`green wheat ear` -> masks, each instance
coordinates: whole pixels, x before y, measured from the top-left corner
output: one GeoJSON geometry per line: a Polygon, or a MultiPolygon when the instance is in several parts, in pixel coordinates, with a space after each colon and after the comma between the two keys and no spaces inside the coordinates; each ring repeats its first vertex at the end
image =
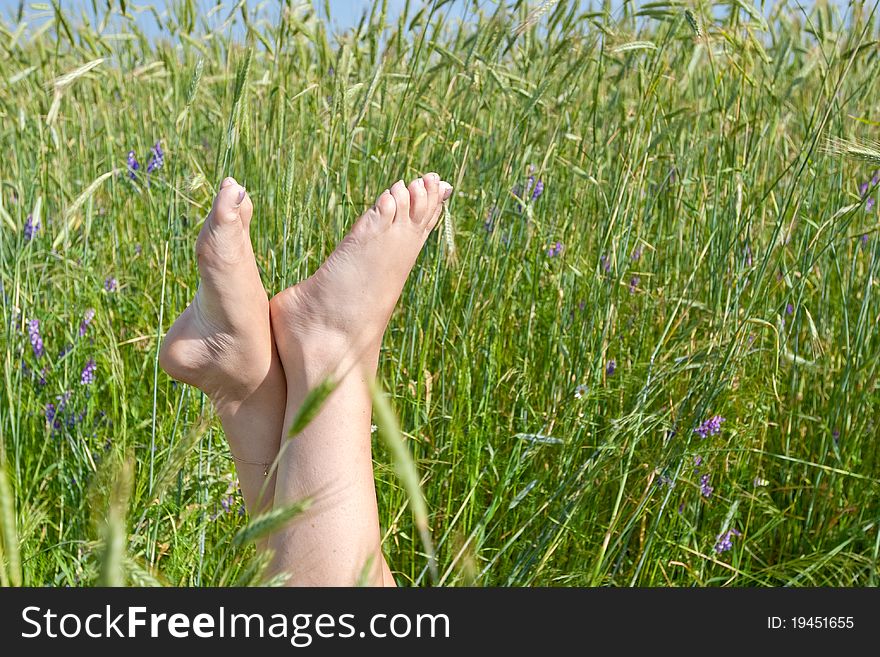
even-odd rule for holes
{"type": "Polygon", "coordinates": [[[700,25],[696,17],[692,11],[689,8],[685,10],[685,18],[694,33],[696,37],[701,37],[703,33],[700,25]]]}
{"type": "Polygon", "coordinates": [[[288,438],[292,438],[302,432],[317,415],[332,392],[336,389],[338,382],[330,377],[321,382],[315,387],[308,392],[295,417],[288,432],[288,438]]]}
{"type": "Polygon", "coordinates": [[[278,531],[290,522],[293,518],[307,510],[312,504],[312,498],[306,498],[302,500],[280,508],[275,508],[258,516],[252,520],[236,534],[233,540],[233,546],[241,546],[249,543],[253,543],[278,531]]]}
{"type": "Polygon", "coordinates": [[[446,255],[448,260],[451,264],[455,264],[457,257],[457,253],[454,235],[454,226],[452,217],[447,204],[443,204],[443,211],[442,224],[444,241],[446,246],[446,255]]]}
{"type": "Polygon", "coordinates": [[[524,32],[539,21],[542,16],[555,6],[558,2],[558,0],[545,0],[542,4],[538,6],[530,12],[522,23],[521,23],[514,29],[513,34],[516,38],[524,32]]]}
{"type": "Polygon", "coordinates": [[[169,486],[175,481],[180,471],[184,469],[187,459],[206,432],[210,423],[210,418],[206,415],[199,418],[190,430],[175,445],[170,451],[164,465],[158,474],[150,491],[151,499],[160,499],[169,486]]]}
{"type": "Polygon", "coordinates": [[[189,84],[185,106],[178,116],[175,122],[176,127],[179,132],[183,123],[188,116],[197,94],[200,83],[202,78],[204,66],[204,59],[200,58],[195,67],[194,72],[189,84]]]}
{"type": "Polygon", "coordinates": [[[99,556],[100,571],[99,582],[100,586],[120,587],[125,585],[126,576],[124,567],[128,557],[127,552],[128,536],[126,524],[134,479],[134,458],[129,456],[119,464],[114,473],[107,502],[107,513],[101,528],[101,546],[99,556]]]}
{"type": "Polygon", "coordinates": [[[11,586],[21,586],[22,582],[19,546],[19,538],[16,525],[13,493],[5,467],[5,458],[0,461],[0,584],[4,587],[11,586]]]}
{"type": "Polygon", "coordinates": [[[861,142],[835,137],[831,137],[825,142],[824,151],[830,154],[878,166],[880,166],[880,143],[876,142],[861,142]]]}

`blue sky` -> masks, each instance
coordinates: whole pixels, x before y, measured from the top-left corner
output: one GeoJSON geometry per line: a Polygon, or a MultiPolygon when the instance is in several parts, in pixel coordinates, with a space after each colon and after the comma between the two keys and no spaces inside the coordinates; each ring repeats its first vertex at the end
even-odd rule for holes
{"type": "MultiPolygon", "coordinates": [[[[361,16],[372,4],[372,0],[326,0],[332,24],[342,30],[357,23],[361,16]]],[[[162,12],[168,4],[168,0],[127,0],[129,7],[145,9],[152,5],[162,12]]],[[[91,5],[91,0],[60,0],[61,4],[72,15],[76,16],[82,9],[91,5]]],[[[0,0],[0,15],[10,16],[18,10],[21,0],[0,0]]],[[[38,15],[47,13],[33,7],[50,5],[48,0],[25,0],[26,15],[38,15]]],[[[443,11],[460,15],[465,7],[470,4],[469,0],[454,0],[444,6],[443,11]]],[[[131,12],[140,16],[139,22],[147,35],[155,25],[149,11],[131,12]]],[[[280,0],[247,0],[253,4],[266,6],[272,16],[277,9],[280,0]]],[[[388,0],[389,14],[394,17],[404,6],[406,0],[388,0]]],[[[488,11],[492,10],[501,0],[479,0],[480,4],[488,11]]],[[[195,0],[206,11],[217,4],[218,0],[195,0]]],[[[765,5],[768,9],[776,0],[746,0],[759,7],[765,5]]],[[[325,0],[312,0],[320,13],[324,14],[325,0]]],[[[412,12],[420,3],[429,4],[434,0],[411,0],[412,12]]],[[[230,7],[235,4],[235,0],[219,0],[223,6],[230,7]]],[[[832,4],[846,6],[850,0],[831,0],[832,4]]],[[[612,7],[619,8],[625,0],[611,0],[612,7]]],[[[799,0],[805,9],[814,4],[809,0],[799,0]]],[[[629,0],[634,5],[644,4],[647,0],[629,0]]],[[[591,4],[590,0],[576,0],[586,7],[591,4]]],[[[98,0],[97,4],[102,7],[108,0],[98,0]]],[[[592,4],[597,7],[603,0],[593,0],[592,4]]],[[[225,18],[227,12],[219,12],[214,18],[221,16],[225,18]]],[[[866,0],[867,6],[871,6],[873,0],[866,0]]],[[[792,5],[796,4],[798,0],[789,0],[792,5]]],[[[113,5],[117,4],[119,0],[113,0],[113,5]]],[[[39,22],[38,18],[29,22],[39,22]]],[[[537,4],[537,0],[533,0],[533,4],[537,4]]]]}
{"type": "MultiPolygon", "coordinates": [[[[372,0],[326,0],[329,7],[331,20],[335,26],[344,29],[357,23],[362,14],[372,5],[372,0]]],[[[87,0],[61,0],[62,5],[71,15],[76,15],[85,8],[89,8],[92,3],[87,0]]],[[[128,0],[129,8],[146,8],[152,5],[162,12],[169,3],[165,0],[128,0]]],[[[0,14],[8,17],[17,13],[21,0],[0,0],[0,14]]],[[[48,5],[49,1],[24,0],[25,15],[38,16],[46,12],[40,10],[39,5],[48,5]]],[[[398,14],[405,5],[405,0],[388,0],[389,14],[393,16],[398,14]]],[[[131,11],[131,13],[140,15],[143,28],[149,30],[153,21],[148,11],[131,11]]],[[[460,12],[465,4],[464,0],[455,0],[443,9],[449,12],[460,12]]],[[[217,4],[217,0],[197,0],[198,4],[207,10],[217,4]]],[[[254,5],[263,4],[272,11],[278,6],[279,2],[270,0],[269,2],[253,2],[254,5]]],[[[324,14],[325,0],[316,0],[314,4],[322,15],[324,14]]],[[[497,4],[497,0],[481,0],[481,3],[490,8],[497,4]]],[[[231,0],[221,0],[222,6],[231,7],[236,3],[231,0]]],[[[429,3],[431,0],[411,0],[411,7],[418,7],[420,1],[429,3]]],[[[106,0],[100,0],[99,6],[103,6],[106,0]]]]}

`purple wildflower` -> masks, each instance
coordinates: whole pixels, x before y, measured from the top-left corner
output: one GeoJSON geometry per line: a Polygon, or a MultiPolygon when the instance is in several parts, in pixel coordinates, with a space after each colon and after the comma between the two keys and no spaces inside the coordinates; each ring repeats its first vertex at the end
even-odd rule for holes
{"type": "Polygon", "coordinates": [[[147,167],[147,172],[150,174],[164,166],[164,153],[161,147],[161,141],[157,141],[151,149],[151,157],[147,167]]]}
{"type": "Polygon", "coordinates": [[[746,258],[746,265],[747,267],[751,267],[753,263],[752,252],[749,246],[747,244],[745,248],[746,258]]]}
{"type": "Polygon", "coordinates": [[[114,277],[108,277],[104,283],[104,289],[108,292],[115,292],[118,288],[118,280],[114,277]]]}
{"type": "Polygon", "coordinates": [[[861,244],[863,248],[867,247],[869,241],[869,237],[867,233],[861,236],[861,244]]]}
{"type": "Polygon", "coordinates": [[[870,212],[872,211],[874,207],[876,202],[874,197],[871,197],[866,200],[865,206],[866,212],[870,212]]]}
{"type": "Polygon", "coordinates": [[[637,275],[633,275],[630,281],[629,288],[630,294],[634,294],[638,285],[640,281],[640,277],[637,275]]]}
{"type": "Polygon", "coordinates": [[[716,539],[716,543],[714,547],[716,553],[721,554],[728,551],[733,548],[732,541],[732,537],[738,537],[742,535],[737,529],[731,529],[718,535],[716,539]]]}
{"type": "MultiPolygon", "coordinates": [[[[538,199],[542,194],[544,190],[544,185],[543,181],[539,179],[536,183],[531,195],[531,200],[534,201],[538,199]]],[[[533,177],[530,177],[530,183],[534,180],[533,177]]]]}
{"type": "Polygon", "coordinates": [[[859,187],[859,194],[863,199],[866,195],[869,189],[869,183],[867,182],[863,182],[859,187]]]}
{"type": "Polygon", "coordinates": [[[693,460],[696,467],[698,467],[702,464],[703,460],[701,455],[695,455],[693,460]]]}
{"type": "Polygon", "coordinates": [[[703,474],[700,479],[700,492],[703,497],[708,498],[713,494],[714,488],[709,485],[710,478],[710,474],[703,474]]]}
{"type": "Polygon", "coordinates": [[[547,256],[551,258],[555,257],[561,254],[564,248],[564,246],[561,242],[557,241],[554,245],[551,245],[547,251],[547,256]]]}
{"type": "Polygon", "coordinates": [[[838,429],[834,429],[832,433],[832,435],[835,445],[839,444],[840,433],[838,429]]]}
{"type": "Polygon", "coordinates": [[[47,403],[45,407],[45,411],[44,412],[47,422],[51,423],[55,420],[56,414],[56,409],[55,405],[51,403],[47,403]]]}
{"type": "Polygon", "coordinates": [[[632,261],[637,261],[641,258],[642,252],[641,247],[636,247],[633,251],[631,257],[632,261]]]}
{"type": "Polygon", "coordinates": [[[90,359],[85,366],[81,373],[81,385],[89,385],[93,383],[95,379],[95,375],[96,365],[94,359],[90,359]]]}
{"type": "Polygon", "coordinates": [[[600,256],[600,263],[605,273],[610,273],[611,264],[609,258],[605,255],[600,256]]]}
{"type": "Polygon", "coordinates": [[[785,311],[787,315],[792,315],[794,311],[794,307],[791,303],[787,303],[785,311]]]}
{"type": "Polygon", "coordinates": [[[611,376],[615,373],[616,367],[616,360],[612,359],[608,361],[606,368],[606,372],[607,376],[611,376]]]}
{"type": "Polygon", "coordinates": [[[130,150],[127,157],[127,162],[128,174],[130,178],[134,180],[137,176],[136,171],[140,169],[140,165],[136,157],[134,150],[130,150]]]}
{"type": "Polygon", "coordinates": [[[135,245],[134,250],[135,255],[140,255],[142,252],[142,245],[139,243],[135,245]]]}
{"type": "Polygon", "coordinates": [[[221,500],[221,507],[223,508],[224,512],[229,513],[232,509],[235,500],[234,495],[230,494],[221,500]]]}
{"type": "Polygon", "coordinates": [[[79,327],[79,337],[83,337],[86,333],[89,326],[95,315],[95,310],[90,308],[85,311],[84,315],[79,327]]]}
{"type": "Polygon", "coordinates": [[[33,319],[28,322],[27,330],[34,354],[36,358],[40,358],[44,353],[44,347],[42,338],[40,334],[39,325],[39,319],[33,319]]]}
{"type": "Polygon", "coordinates": [[[41,227],[39,219],[38,217],[35,221],[33,217],[30,213],[27,217],[24,229],[24,233],[25,241],[28,242],[32,240],[41,227]]]}
{"type": "Polygon", "coordinates": [[[717,434],[721,431],[721,424],[726,420],[718,414],[702,422],[693,432],[697,434],[702,438],[717,434]]]}

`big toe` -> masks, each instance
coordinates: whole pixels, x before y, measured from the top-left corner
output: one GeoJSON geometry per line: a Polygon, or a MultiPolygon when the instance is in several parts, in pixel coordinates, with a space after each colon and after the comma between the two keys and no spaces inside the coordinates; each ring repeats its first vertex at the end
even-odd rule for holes
{"type": "Polygon", "coordinates": [[[244,187],[240,185],[232,178],[228,176],[223,182],[213,204],[212,215],[214,222],[220,226],[226,225],[238,222],[249,223],[252,213],[252,205],[244,187]]]}
{"type": "Polygon", "coordinates": [[[395,222],[403,220],[409,220],[410,214],[410,206],[411,202],[409,189],[401,179],[391,187],[390,192],[394,199],[396,206],[395,222]]]}
{"type": "Polygon", "coordinates": [[[420,178],[410,183],[408,187],[410,198],[410,218],[417,223],[421,223],[425,221],[429,208],[429,199],[424,180],[420,178]]]}

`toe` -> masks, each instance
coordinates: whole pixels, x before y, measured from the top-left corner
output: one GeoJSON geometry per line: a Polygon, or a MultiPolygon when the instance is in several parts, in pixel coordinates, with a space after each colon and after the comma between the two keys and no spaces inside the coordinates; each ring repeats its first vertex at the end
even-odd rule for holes
{"type": "Polygon", "coordinates": [[[442,213],[444,205],[443,203],[451,196],[452,191],[452,187],[447,181],[440,181],[438,185],[438,191],[439,201],[434,209],[433,213],[430,215],[427,226],[429,230],[433,230],[436,226],[442,213]]]}
{"type": "Polygon", "coordinates": [[[389,224],[393,221],[396,211],[397,206],[394,197],[389,190],[385,190],[380,196],[374,207],[383,223],[389,224]]]}
{"type": "MultiPolygon", "coordinates": [[[[230,184],[221,188],[215,199],[212,212],[214,216],[215,222],[222,224],[232,223],[240,219],[242,214],[240,211],[247,197],[245,188],[236,184],[230,184]]],[[[252,209],[248,200],[248,210],[252,209]]]]}
{"type": "Polygon", "coordinates": [[[428,195],[423,179],[419,178],[410,183],[408,188],[410,199],[410,218],[416,223],[422,223],[426,221],[429,207],[428,200],[428,195]]]}
{"type": "Polygon", "coordinates": [[[395,222],[409,219],[410,205],[410,197],[408,189],[401,179],[391,187],[390,192],[394,199],[396,206],[395,222]]]}
{"type": "Polygon", "coordinates": [[[227,177],[221,182],[220,189],[224,189],[226,187],[232,185],[236,185],[238,184],[236,180],[232,177],[230,176],[231,177],[227,177]]]}
{"type": "Polygon", "coordinates": [[[240,217],[245,228],[249,228],[253,213],[253,205],[249,194],[245,191],[244,197],[240,204],[239,211],[240,217]]]}
{"type": "Polygon", "coordinates": [[[440,201],[439,192],[440,179],[438,174],[433,172],[424,175],[423,179],[427,194],[427,214],[422,221],[427,222],[436,211],[440,201]]]}

